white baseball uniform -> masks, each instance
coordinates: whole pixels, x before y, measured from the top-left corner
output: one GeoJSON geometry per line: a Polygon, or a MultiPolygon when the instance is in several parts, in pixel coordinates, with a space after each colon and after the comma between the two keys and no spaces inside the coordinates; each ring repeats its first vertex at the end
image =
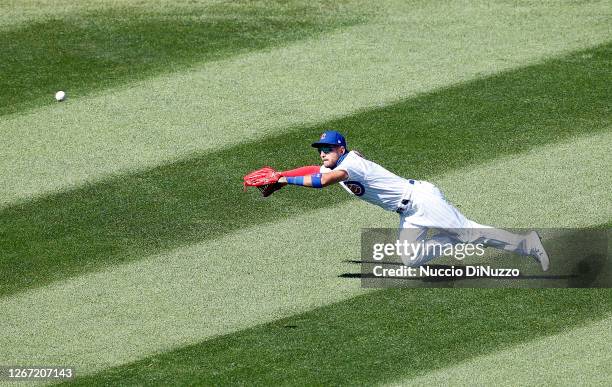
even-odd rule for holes
{"type": "MultiPolygon", "coordinates": [[[[476,223],[468,219],[456,208],[446,201],[439,189],[432,184],[424,181],[408,180],[396,175],[377,164],[362,157],[352,150],[340,158],[334,170],[345,170],[349,177],[340,184],[349,192],[368,202],[379,206],[387,210],[400,213],[399,239],[411,243],[423,242],[425,247],[439,245],[464,243],[483,244],[487,246],[514,252],[523,255],[529,255],[527,237],[476,223]],[[427,240],[428,229],[435,229],[439,232],[427,240]]],[[[419,266],[440,255],[442,248],[424,248],[416,256],[402,257],[402,261],[409,266],[419,266]]],[[[324,173],[332,170],[323,166],[320,171],[324,173]]]]}

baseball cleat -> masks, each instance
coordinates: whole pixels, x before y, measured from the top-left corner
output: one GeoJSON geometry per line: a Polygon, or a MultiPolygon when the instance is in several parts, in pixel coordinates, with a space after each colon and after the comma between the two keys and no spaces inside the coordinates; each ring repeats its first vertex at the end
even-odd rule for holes
{"type": "Polygon", "coordinates": [[[548,254],[547,254],[541,241],[541,237],[536,231],[532,231],[529,235],[527,239],[528,252],[530,256],[534,257],[541,266],[543,271],[547,271],[550,264],[548,254]]]}

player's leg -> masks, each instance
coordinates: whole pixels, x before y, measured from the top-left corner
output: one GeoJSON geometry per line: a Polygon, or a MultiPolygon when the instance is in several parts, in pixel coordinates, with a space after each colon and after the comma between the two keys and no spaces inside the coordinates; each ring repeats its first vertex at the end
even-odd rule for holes
{"type": "Polygon", "coordinates": [[[544,270],[548,269],[548,258],[537,233],[533,232],[527,235],[518,234],[484,225],[479,224],[466,218],[460,211],[446,200],[440,190],[432,184],[423,181],[414,189],[413,196],[415,209],[412,213],[408,213],[404,223],[419,227],[435,228],[442,231],[431,238],[433,244],[445,242],[454,244],[461,243],[483,244],[487,246],[527,256],[533,256],[540,262],[544,270]]]}
{"type": "Polygon", "coordinates": [[[400,227],[398,239],[402,245],[400,257],[404,265],[414,267],[420,266],[438,257],[443,255],[444,250],[448,245],[458,243],[449,236],[441,232],[429,238],[427,236],[429,229],[426,227],[422,227],[411,223],[409,217],[400,216],[400,227]]]}
{"type": "Polygon", "coordinates": [[[529,255],[526,249],[527,243],[527,236],[515,233],[485,225],[479,224],[468,219],[465,227],[457,230],[457,238],[463,243],[482,244],[491,247],[524,255],[529,255]]]}
{"type": "Polygon", "coordinates": [[[505,230],[479,224],[468,219],[469,223],[467,227],[458,230],[457,238],[462,243],[481,244],[486,246],[511,252],[525,256],[532,256],[541,266],[543,271],[547,271],[549,267],[549,258],[542,244],[541,239],[538,233],[533,231],[526,235],[513,233],[505,230]]]}
{"type": "Polygon", "coordinates": [[[458,243],[482,243],[492,247],[506,250],[522,254],[524,254],[525,236],[494,228],[486,225],[482,225],[470,220],[461,213],[457,208],[447,201],[439,189],[430,183],[422,182],[422,190],[415,192],[415,200],[420,201],[416,204],[421,206],[420,216],[416,219],[411,220],[411,222],[442,230],[445,235],[449,235],[458,243]]]}

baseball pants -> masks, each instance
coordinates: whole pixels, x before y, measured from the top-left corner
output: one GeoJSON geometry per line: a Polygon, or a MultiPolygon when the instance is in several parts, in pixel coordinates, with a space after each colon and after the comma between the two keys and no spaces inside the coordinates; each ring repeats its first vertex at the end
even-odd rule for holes
{"type": "Polygon", "coordinates": [[[416,181],[410,196],[410,204],[400,216],[399,240],[414,244],[422,244],[422,248],[411,254],[400,256],[405,265],[415,267],[420,266],[441,255],[443,246],[453,245],[463,243],[479,244],[524,255],[528,255],[526,248],[527,241],[525,236],[479,224],[466,218],[460,211],[446,200],[440,190],[432,184],[424,181],[416,181]],[[435,234],[427,238],[430,229],[435,229],[435,234]]]}

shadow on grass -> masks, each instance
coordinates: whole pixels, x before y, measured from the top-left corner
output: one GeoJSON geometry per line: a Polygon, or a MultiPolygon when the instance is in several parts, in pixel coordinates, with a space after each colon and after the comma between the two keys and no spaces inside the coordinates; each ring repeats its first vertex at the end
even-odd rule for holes
{"type": "Polygon", "coordinates": [[[287,188],[263,201],[254,191],[242,193],[242,175],[262,165],[271,165],[280,169],[318,163],[318,156],[309,145],[323,129],[336,128],[346,133],[349,145],[365,152],[366,156],[403,176],[422,179],[542,145],[605,129],[609,123],[610,89],[604,79],[609,68],[611,44],[540,64],[475,81],[408,100],[386,107],[363,112],[313,127],[289,128],[285,134],[237,145],[233,147],[140,172],[121,176],[0,210],[0,295],[6,295],[111,265],[141,258],[160,251],[212,239],[239,229],[294,216],[319,208],[332,208],[352,198],[337,186],[323,191],[287,188]]]}
{"type": "MultiPolygon", "coordinates": [[[[383,277],[379,268],[375,276],[375,268],[386,267],[392,269],[404,268],[398,257],[389,257],[388,260],[374,261],[366,254],[362,260],[350,260],[346,262],[360,265],[361,273],[343,273],[338,277],[362,279],[361,286],[367,288],[418,287],[434,287],[440,284],[447,287],[462,286],[477,288],[612,288],[612,269],[608,249],[610,232],[605,223],[585,229],[538,229],[541,235],[547,235],[542,241],[550,259],[551,267],[548,272],[541,272],[538,263],[532,258],[506,252],[499,252],[495,259],[479,262],[456,261],[451,257],[438,257],[422,267],[430,269],[425,273],[439,273],[438,269],[449,269],[441,275],[425,275],[417,268],[412,276],[383,277]],[[468,273],[467,266],[482,268],[489,267],[493,269],[516,269],[519,275],[513,275],[507,270],[492,274],[492,276],[482,270],[468,273]],[[439,264],[440,260],[450,260],[453,264],[439,264]],[[468,281],[467,284],[459,284],[458,281],[468,281]]],[[[527,234],[531,229],[510,229],[509,231],[520,234],[527,234]]]]}
{"type": "Polygon", "coordinates": [[[606,317],[612,309],[612,292],[605,290],[582,291],[573,289],[526,290],[514,289],[391,289],[372,293],[250,329],[153,356],[76,380],[76,385],[121,385],[165,384],[234,385],[238,384],[261,385],[371,385],[405,379],[443,368],[523,342],[558,333],[606,317]]]}

